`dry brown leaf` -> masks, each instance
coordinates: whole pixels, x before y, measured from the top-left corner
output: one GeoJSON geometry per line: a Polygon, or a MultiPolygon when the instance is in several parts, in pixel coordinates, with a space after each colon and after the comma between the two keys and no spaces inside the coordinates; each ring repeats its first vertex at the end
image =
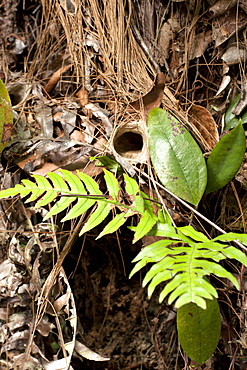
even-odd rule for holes
{"type": "Polygon", "coordinates": [[[53,74],[44,88],[44,90],[48,93],[49,93],[53,90],[60,79],[63,73],[69,70],[72,66],[72,64],[65,66],[59,69],[55,72],[53,74]]]}
{"type": "Polygon", "coordinates": [[[83,107],[87,104],[89,103],[89,93],[87,89],[83,87],[76,93],[77,98],[78,96],[79,104],[83,107]]]}
{"type": "Polygon", "coordinates": [[[218,0],[214,5],[210,7],[210,11],[213,12],[214,16],[218,16],[219,15],[224,14],[227,12],[233,7],[237,4],[237,0],[218,0]]]}
{"type": "Polygon", "coordinates": [[[227,40],[238,31],[244,27],[247,23],[247,18],[245,12],[240,9],[238,10],[238,14],[236,14],[236,7],[229,12],[226,12],[212,21],[212,40],[215,41],[215,47],[217,47],[227,40]]]}
{"type": "Polygon", "coordinates": [[[202,32],[196,35],[190,51],[190,60],[197,58],[202,56],[208,47],[208,46],[212,41],[212,31],[210,30],[206,32],[202,32]]]}
{"type": "Polygon", "coordinates": [[[84,358],[88,359],[92,361],[109,361],[110,359],[111,358],[101,356],[101,355],[93,351],[83,344],[77,340],[76,339],[75,346],[75,350],[78,355],[84,358]]]}
{"type": "Polygon", "coordinates": [[[209,148],[209,149],[213,149],[216,144],[219,140],[219,136],[216,123],[210,112],[204,107],[197,105],[193,104],[195,105],[192,105],[188,112],[190,119],[189,119],[191,124],[192,123],[196,128],[197,129],[209,148]]]}
{"type": "Polygon", "coordinates": [[[239,48],[237,45],[230,46],[222,56],[222,60],[228,65],[232,65],[240,63],[245,63],[247,58],[247,54],[246,49],[239,48]]]}
{"type": "Polygon", "coordinates": [[[157,74],[154,84],[153,88],[145,95],[139,99],[131,103],[127,110],[129,112],[138,111],[142,111],[144,108],[144,112],[147,114],[151,109],[155,107],[159,107],[161,103],[163,97],[166,79],[165,73],[161,72],[157,74]]]}

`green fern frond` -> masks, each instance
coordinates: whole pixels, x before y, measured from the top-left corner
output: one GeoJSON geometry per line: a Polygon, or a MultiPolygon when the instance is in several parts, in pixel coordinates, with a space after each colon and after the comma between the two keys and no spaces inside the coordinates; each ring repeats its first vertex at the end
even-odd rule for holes
{"type": "Polygon", "coordinates": [[[144,199],[146,195],[142,193],[136,180],[124,174],[126,197],[121,197],[121,190],[118,181],[111,172],[104,170],[104,176],[108,194],[103,194],[95,180],[91,177],[78,171],[76,175],[66,170],[60,170],[61,175],[51,172],[47,174],[47,178],[39,175],[33,175],[34,181],[26,180],[22,180],[22,184],[19,184],[12,188],[0,191],[0,199],[5,198],[19,194],[23,198],[29,196],[25,202],[36,201],[35,207],[42,207],[54,202],[54,204],[44,218],[45,221],[52,216],[56,215],[66,209],[69,209],[68,213],[63,217],[62,221],[71,220],[81,215],[85,212],[94,207],[91,214],[81,230],[80,235],[94,228],[104,221],[110,212],[115,209],[116,215],[105,227],[98,237],[99,238],[109,233],[116,231],[128,218],[134,214],[139,214],[141,218],[139,229],[135,236],[135,241],[140,239],[144,235],[154,226],[158,219],[155,214],[150,200],[144,199]]]}
{"type": "MultiPolygon", "coordinates": [[[[159,301],[162,302],[169,294],[168,304],[175,302],[175,307],[180,307],[190,302],[194,302],[199,306],[205,309],[206,305],[205,299],[212,299],[217,296],[216,289],[205,279],[208,275],[213,274],[219,277],[229,279],[239,290],[239,284],[236,278],[229,272],[219,264],[220,261],[229,258],[234,259],[247,266],[247,258],[244,253],[234,247],[217,242],[217,238],[211,240],[190,226],[181,227],[176,229],[171,226],[165,225],[162,236],[172,238],[158,241],[144,248],[136,257],[132,262],[137,262],[130,275],[131,276],[138,271],[148,263],[153,263],[153,265],[147,273],[143,281],[143,286],[149,284],[148,289],[148,295],[151,296],[155,288],[161,283],[166,281],[167,283],[165,287],[160,294],[159,301]]],[[[225,237],[230,241],[236,240],[236,234],[232,233],[230,237],[225,237]]],[[[241,238],[241,241],[247,242],[246,238],[241,238]]]]}

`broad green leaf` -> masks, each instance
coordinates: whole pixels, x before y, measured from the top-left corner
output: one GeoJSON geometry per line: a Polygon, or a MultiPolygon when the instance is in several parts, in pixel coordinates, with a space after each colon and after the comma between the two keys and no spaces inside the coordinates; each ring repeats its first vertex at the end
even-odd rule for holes
{"type": "Polygon", "coordinates": [[[207,193],[217,190],[224,186],[232,180],[238,171],[240,167],[243,160],[245,154],[246,144],[245,133],[241,121],[239,121],[238,125],[228,134],[222,137],[220,141],[216,145],[212,151],[207,161],[208,181],[207,185],[206,192],[207,193]]]}
{"type": "Polygon", "coordinates": [[[178,337],[182,347],[185,352],[192,360],[201,365],[211,357],[216,348],[220,338],[221,326],[220,310],[216,298],[211,300],[206,300],[207,306],[205,310],[192,303],[187,304],[179,308],[177,312],[177,321],[178,337]]]}
{"type": "MultiPolygon", "coordinates": [[[[43,189],[45,191],[49,189],[52,189],[53,190],[51,185],[48,180],[44,177],[40,175],[33,175],[34,178],[36,182],[39,189],[43,189]]],[[[24,184],[26,180],[23,180],[23,182],[24,184]]]]}
{"type": "Polygon", "coordinates": [[[135,180],[135,179],[132,178],[125,174],[124,173],[125,186],[126,192],[130,195],[134,195],[140,192],[139,186],[135,180]]]}
{"type": "Polygon", "coordinates": [[[88,175],[77,170],[77,174],[81,179],[84,183],[88,190],[91,195],[102,195],[102,193],[99,188],[99,186],[93,178],[88,175]]]}
{"type": "Polygon", "coordinates": [[[185,236],[189,237],[194,240],[197,241],[206,242],[210,240],[202,233],[195,230],[192,226],[188,225],[189,226],[180,227],[179,229],[185,236]]]}
{"type": "MultiPolygon", "coordinates": [[[[36,202],[35,208],[42,207],[52,202],[57,196],[57,191],[53,191],[51,190],[50,192],[50,190],[46,192],[37,203],[36,202]]],[[[30,201],[30,197],[29,200],[27,201],[30,201]]]]}
{"type": "Polygon", "coordinates": [[[135,179],[132,178],[125,174],[124,173],[125,187],[126,191],[128,195],[132,198],[134,208],[141,214],[145,213],[144,212],[144,202],[143,197],[139,194],[141,194],[139,186],[135,179]]]}
{"type": "Polygon", "coordinates": [[[149,148],[152,163],[159,178],[163,185],[177,196],[194,205],[198,204],[205,190],[207,179],[207,173],[205,161],[201,151],[199,147],[193,138],[183,125],[174,117],[169,113],[159,108],[155,108],[150,111],[148,118],[148,126],[149,148]]]}
{"type": "Polygon", "coordinates": [[[165,209],[159,209],[158,212],[158,219],[159,223],[161,223],[165,224],[172,225],[172,218],[168,211],[165,209]]]}
{"type": "MultiPolygon", "coordinates": [[[[168,270],[163,270],[165,271],[160,271],[152,280],[148,287],[148,291],[147,289],[148,294],[148,298],[150,299],[155,289],[159,284],[168,280],[172,278],[173,276],[173,274],[168,270]]],[[[160,300],[159,298],[159,302],[160,304],[163,300],[164,299],[160,300]]],[[[172,261],[170,261],[171,263],[172,265],[172,261]]]]}
{"type": "MultiPolygon", "coordinates": [[[[69,189],[63,178],[58,174],[56,173],[51,172],[47,174],[50,180],[52,181],[54,190],[56,190],[60,192],[68,192],[69,190],[69,189]]],[[[83,186],[82,184],[81,182],[81,186],[83,186]]]]}
{"type": "Polygon", "coordinates": [[[12,108],[10,98],[7,90],[4,84],[0,78],[0,153],[3,151],[4,147],[8,144],[11,134],[11,132],[13,124],[13,119],[12,108]]]}
{"type": "Polygon", "coordinates": [[[71,171],[65,170],[60,170],[64,178],[69,185],[71,192],[75,193],[76,194],[81,194],[81,189],[83,188],[84,190],[84,187],[78,176],[74,175],[71,171]]]}
{"type": "MultiPolygon", "coordinates": [[[[27,195],[32,191],[30,190],[25,188],[25,186],[20,184],[17,184],[12,188],[5,189],[0,191],[0,199],[2,199],[15,196],[15,195],[19,194],[23,197],[27,195]],[[22,194],[26,193],[25,194],[25,195],[22,194]]],[[[37,188],[36,184],[32,184],[32,188],[37,188]]]]}
{"type": "Polygon", "coordinates": [[[166,279],[162,277],[163,280],[160,282],[165,281],[171,278],[171,272],[169,271],[166,271],[168,264],[170,267],[174,263],[174,259],[171,257],[167,257],[169,258],[163,259],[157,263],[152,266],[145,276],[143,280],[142,285],[144,288],[152,279],[152,283],[150,283],[149,288],[150,286],[150,285],[155,283],[155,287],[154,288],[156,287],[158,283],[154,280],[157,278],[158,274],[164,274],[167,272],[169,272],[169,276],[166,279]]]}

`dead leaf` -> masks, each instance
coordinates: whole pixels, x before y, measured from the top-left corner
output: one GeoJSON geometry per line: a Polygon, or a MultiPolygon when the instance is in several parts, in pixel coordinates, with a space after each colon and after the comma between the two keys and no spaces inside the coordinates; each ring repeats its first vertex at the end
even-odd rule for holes
{"type": "Polygon", "coordinates": [[[231,77],[228,75],[223,75],[223,77],[221,83],[217,92],[215,96],[217,96],[221,94],[221,92],[225,90],[225,89],[229,84],[231,80],[231,77]]]}
{"type": "Polygon", "coordinates": [[[212,41],[212,31],[210,30],[206,32],[202,32],[196,35],[195,36],[194,42],[190,51],[190,60],[201,57],[204,53],[208,47],[208,46],[212,41]]]}
{"type": "Polygon", "coordinates": [[[77,98],[78,96],[79,104],[83,107],[87,104],[89,103],[89,93],[87,89],[83,87],[76,93],[77,98]]]}
{"type": "Polygon", "coordinates": [[[169,50],[170,44],[174,36],[173,37],[173,32],[170,24],[168,23],[170,22],[165,22],[161,28],[160,31],[159,36],[158,45],[157,49],[162,51],[161,53],[161,57],[159,58],[159,62],[160,64],[164,64],[165,60],[163,59],[167,59],[169,55],[169,50]]]}
{"type": "Polygon", "coordinates": [[[86,143],[85,136],[84,132],[81,130],[79,130],[75,129],[70,135],[70,139],[78,142],[86,143]]]}
{"type": "Polygon", "coordinates": [[[242,111],[246,108],[247,104],[247,85],[246,76],[244,80],[243,78],[241,92],[241,97],[234,109],[232,111],[233,114],[240,115],[242,111]]]}
{"type": "Polygon", "coordinates": [[[192,105],[188,112],[188,113],[190,117],[190,123],[192,123],[196,128],[206,143],[209,149],[213,149],[216,144],[219,140],[219,136],[216,123],[215,123],[214,119],[208,110],[204,107],[197,105],[193,104],[195,105],[192,105]]]}
{"type": "Polygon", "coordinates": [[[78,355],[92,361],[109,361],[110,359],[111,358],[104,357],[98,354],[87,347],[83,344],[76,340],[75,343],[75,350],[78,355]]]}
{"type": "Polygon", "coordinates": [[[245,63],[247,58],[247,54],[246,49],[240,49],[237,45],[233,46],[235,45],[231,46],[230,46],[222,56],[223,57],[221,57],[224,62],[229,65],[232,65],[240,63],[240,62],[245,63]]]}
{"type": "Polygon", "coordinates": [[[60,4],[63,9],[67,12],[71,14],[75,14],[77,11],[78,7],[75,1],[71,0],[60,0],[60,4]]]}
{"type": "Polygon", "coordinates": [[[48,93],[49,93],[53,90],[60,79],[63,73],[69,70],[72,66],[72,64],[65,66],[59,69],[55,72],[53,74],[44,88],[44,90],[48,93]]]}
{"type": "Polygon", "coordinates": [[[233,7],[237,4],[237,0],[218,0],[214,5],[210,7],[209,11],[212,12],[213,12],[214,17],[218,16],[219,15],[224,14],[230,10],[233,7]]]}
{"type": "Polygon", "coordinates": [[[215,47],[217,47],[227,40],[238,31],[244,27],[247,23],[247,18],[245,13],[240,9],[238,10],[238,14],[236,14],[236,10],[235,8],[230,12],[224,12],[224,14],[218,17],[212,21],[212,40],[215,41],[215,47]]]}
{"type": "Polygon", "coordinates": [[[103,124],[107,134],[110,135],[112,132],[113,128],[113,124],[109,118],[108,119],[109,113],[109,112],[99,106],[98,104],[89,103],[85,105],[86,110],[91,112],[92,114],[93,115],[101,120],[103,124]]]}
{"type": "Polygon", "coordinates": [[[127,109],[127,112],[131,113],[137,111],[141,111],[144,109],[145,114],[149,114],[148,113],[152,108],[160,106],[164,93],[166,78],[165,74],[162,72],[157,74],[154,84],[153,88],[145,95],[139,99],[131,103],[127,109]]]}

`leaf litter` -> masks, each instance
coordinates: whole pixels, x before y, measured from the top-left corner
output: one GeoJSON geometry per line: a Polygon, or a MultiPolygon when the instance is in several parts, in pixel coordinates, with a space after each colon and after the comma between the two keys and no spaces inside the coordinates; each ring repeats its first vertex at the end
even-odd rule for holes
{"type": "MultiPolygon", "coordinates": [[[[20,177],[65,169],[82,171],[89,175],[101,176],[102,168],[95,169],[89,158],[109,154],[129,173],[139,175],[143,171],[150,170],[147,158],[146,116],[151,108],[160,107],[170,112],[190,131],[207,157],[224,133],[224,116],[229,116],[228,107],[240,92],[239,105],[231,112],[231,120],[240,118],[246,107],[246,76],[244,72],[247,14],[245,1],[171,1],[167,4],[163,1],[118,1],[100,2],[96,0],[71,1],[43,0],[29,3],[12,0],[0,4],[0,36],[3,47],[0,52],[0,75],[7,87],[12,101],[14,118],[11,141],[2,154],[2,189],[20,183],[20,177]],[[114,150],[114,143],[119,137],[128,141],[127,150],[114,150]]],[[[171,310],[166,304],[157,305],[157,295],[148,302],[138,279],[128,281],[123,274],[130,271],[129,262],[138,252],[138,246],[130,246],[131,237],[126,230],[115,237],[104,237],[98,245],[90,234],[86,240],[78,238],[78,224],[62,224],[55,219],[50,223],[39,222],[49,210],[42,208],[34,210],[31,203],[24,206],[19,200],[1,202],[1,300],[0,311],[2,323],[0,330],[1,352],[0,368],[24,369],[23,364],[30,368],[60,369],[81,368],[81,361],[75,358],[71,361],[73,349],[79,349],[77,356],[86,358],[82,364],[86,368],[182,369],[190,363],[179,354],[174,319],[170,320],[171,310]],[[73,274],[69,281],[61,269],[63,261],[67,276],[73,274]]],[[[227,186],[213,195],[207,196],[201,206],[219,225],[231,231],[245,231],[247,202],[246,193],[246,155],[233,186],[227,186]]],[[[219,350],[207,364],[209,369],[230,369],[233,357],[235,369],[243,369],[246,350],[239,338],[247,331],[239,317],[245,317],[244,289],[235,312],[224,326],[219,350]]],[[[181,206],[160,192],[179,225],[191,215],[181,206]]],[[[226,285],[224,293],[227,304],[235,304],[226,285]]]]}

